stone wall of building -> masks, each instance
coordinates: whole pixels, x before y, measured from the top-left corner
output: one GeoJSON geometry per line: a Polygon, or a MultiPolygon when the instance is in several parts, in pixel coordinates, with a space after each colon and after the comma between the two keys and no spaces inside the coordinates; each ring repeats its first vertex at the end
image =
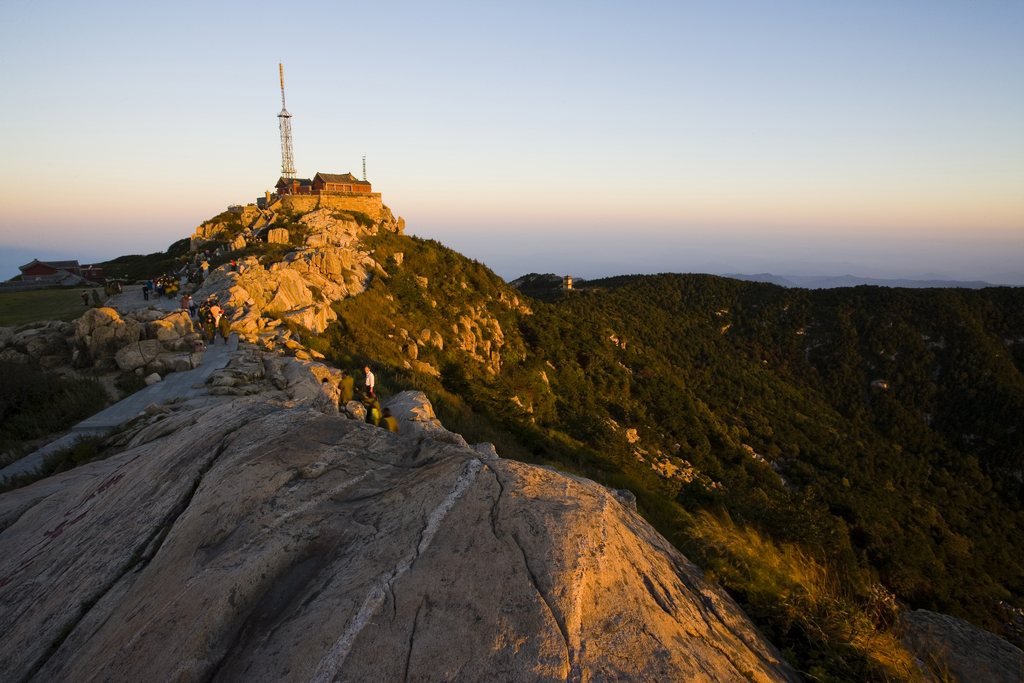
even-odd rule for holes
{"type": "Polygon", "coordinates": [[[285,209],[289,209],[297,213],[308,213],[321,208],[354,211],[365,213],[375,221],[379,221],[381,217],[382,197],[381,193],[334,193],[321,195],[285,195],[279,199],[278,205],[285,209]]]}

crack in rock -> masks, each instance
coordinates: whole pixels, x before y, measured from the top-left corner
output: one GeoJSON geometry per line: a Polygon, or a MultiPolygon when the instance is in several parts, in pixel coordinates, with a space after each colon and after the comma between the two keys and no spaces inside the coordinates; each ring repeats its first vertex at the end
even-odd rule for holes
{"type": "Polygon", "coordinates": [[[402,558],[395,567],[382,575],[370,590],[356,615],[346,630],[319,664],[310,683],[330,683],[340,670],[357,637],[383,602],[393,583],[410,569],[415,560],[428,549],[439,529],[440,525],[459,497],[473,482],[483,467],[483,463],[478,459],[472,459],[458,478],[453,488],[446,497],[430,514],[416,547],[402,558]]]}

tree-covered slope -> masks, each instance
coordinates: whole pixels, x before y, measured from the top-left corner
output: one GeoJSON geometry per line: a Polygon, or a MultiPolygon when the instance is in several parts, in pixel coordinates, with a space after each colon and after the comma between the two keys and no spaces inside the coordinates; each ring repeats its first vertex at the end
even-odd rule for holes
{"type": "Polygon", "coordinates": [[[852,632],[863,628],[884,639],[893,616],[891,594],[911,607],[935,609],[1001,632],[999,601],[1024,604],[1024,515],[1021,504],[1022,437],[1017,427],[1024,410],[1024,295],[1018,290],[905,290],[871,287],[810,291],[703,275],[626,276],[585,283],[587,289],[532,300],[484,267],[437,243],[383,231],[363,241],[379,268],[364,294],[332,303],[339,320],[311,343],[342,367],[371,363],[384,387],[425,389],[446,425],[473,440],[495,441],[501,455],[560,467],[636,493],[640,510],[667,536],[720,578],[797,666],[822,680],[881,680],[905,668],[873,653],[881,646],[857,644],[852,632]],[[708,528],[739,528],[750,558],[708,536],[708,528]],[[817,566],[828,577],[818,598],[795,576],[817,566]],[[767,552],[804,565],[771,569],[754,567],[767,552]],[[707,526],[707,512],[727,527],[707,526]]]}

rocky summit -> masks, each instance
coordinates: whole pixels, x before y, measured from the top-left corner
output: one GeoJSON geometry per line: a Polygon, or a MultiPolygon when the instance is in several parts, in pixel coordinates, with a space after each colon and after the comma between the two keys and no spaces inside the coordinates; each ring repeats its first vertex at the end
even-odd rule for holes
{"type": "Polygon", "coordinates": [[[733,601],[637,515],[629,495],[568,474],[496,457],[490,445],[466,446],[441,427],[421,395],[407,392],[394,398],[402,435],[358,421],[250,395],[204,410],[177,407],[149,418],[122,435],[128,448],[119,454],[0,496],[0,667],[6,681],[555,681],[796,681],[800,679],[733,601]]]}

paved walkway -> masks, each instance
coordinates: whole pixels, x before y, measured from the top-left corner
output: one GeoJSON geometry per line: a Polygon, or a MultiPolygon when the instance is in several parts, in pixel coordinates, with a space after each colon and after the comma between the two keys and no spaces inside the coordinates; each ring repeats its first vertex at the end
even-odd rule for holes
{"type": "Polygon", "coordinates": [[[112,296],[105,300],[102,305],[106,307],[114,308],[122,312],[152,306],[169,311],[181,310],[180,303],[180,297],[173,298],[162,297],[156,300],[156,294],[152,292],[149,300],[144,299],[141,288],[135,287],[127,289],[121,294],[112,296]]]}
{"type": "MultiPolygon", "coordinates": [[[[237,333],[232,333],[226,346],[220,338],[203,353],[201,366],[188,371],[168,374],[163,381],[150,385],[74,426],[70,434],[56,440],[19,460],[0,471],[0,478],[32,472],[41,465],[45,456],[58,449],[72,445],[75,440],[82,436],[105,433],[142,413],[150,403],[162,403],[172,398],[199,399],[207,395],[206,387],[195,389],[192,385],[202,385],[214,371],[225,367],[231,358],[237,356],[238,338],[237,333]]],[[[132,293],[126,293],[119,296],[126,296],[132,293]]]]}

